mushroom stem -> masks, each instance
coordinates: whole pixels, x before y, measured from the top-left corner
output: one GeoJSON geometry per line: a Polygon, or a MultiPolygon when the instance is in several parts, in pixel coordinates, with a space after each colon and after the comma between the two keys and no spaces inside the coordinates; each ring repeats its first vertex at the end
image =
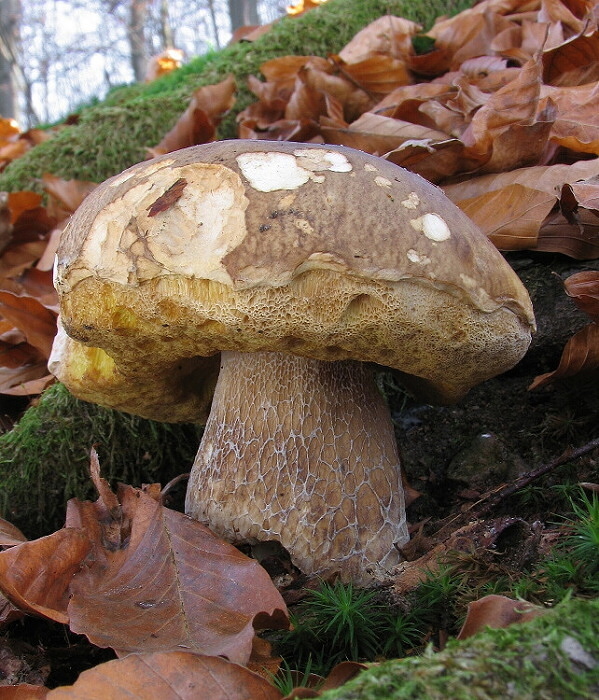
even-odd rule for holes
{"type": "Polygon", "coordinates": [[[222,364],[210,414],[189,481],[186,510],[189,515],[206,523],[212,530],[234,543],[277,540],[287,549],[296,565],[305,573],[327,576],[337,572],[342,580],[366,584],[374,574],[386,572],[401,560],[397,548],[408,541],[399,457],[393,427],[387,405],[374,383],[373,372],[366,364],[351,361],[327,362],[268,352],[248,353],[222,352],[222,364]]]}

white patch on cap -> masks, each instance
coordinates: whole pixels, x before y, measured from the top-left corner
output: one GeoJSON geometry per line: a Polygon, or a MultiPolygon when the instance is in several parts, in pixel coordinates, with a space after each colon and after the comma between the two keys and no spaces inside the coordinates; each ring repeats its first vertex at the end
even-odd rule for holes
{"type": "Polygon", "coordinates": [[[279,190],[293,190],[307,183],[310,179],[311,173],[305,169],[298,166],[296,158],[292,154],[273,152],[242,153],[236,158],[242,172],[253,188],[262,192],[269,192],[279,190]]]}
{"type": "Polygon", "coordinates": [[[392,182],[386,178],[385,178],[381,176],[377,176],[374,180],[375,184],[382,187],[389,188],[392,186],[392,182]]]}
{"type": "Polygon", "coordinates": [[[294,155],[298,158],[298,164],[305,169],[312,171],[319,171],[326,170],[334,172],[350,172],[353,167],[346,157],[341,153],[324,149],[299,149],[294,151],[294,155]]]}
{"type": "Polygon", "coordinates": [[[416,192],[410,192],[408,196],[405,200],[401,201],[401,205],[408,209],[415,209],[420,205],[420,200],[416,192]]]}
{"type": "Polygon", "coordinates": [[[418,252],[413,249],[409,249],[406,254],[408,258],[411,262],[423,265],[427,265],[430,264],[431,260],[428,256],[419,254],[418,252]]]}
{"type": "Polygon", "coordinates": [[[416,231],[421,231],[426,237],[435,242],[445,241],[451,237],[451,232],[446,222],[437,214],[432,213],[428,213],[409,222],[416,231]]]}
{"type": "Polygon", "coordinates": [[[342,172],[348,172],[352,171],[352,165],[343,154],[323,149],[297,149],[293,154],[276,152],[260,152],[239,154],[236,159],[243,174],[254,189],[264,192],[269,192],[279,190],[293,190],[302,186],[311,180],[317,183],[323,183],[325,179],[324,175],[318,175],[314,173],[323,171],[342,172]]]}
{"type": "Polygon", "coordinates": [[[371,172],[377,172],[377,168],[373,165],[369,163],[366,163],[364,166],[364,170],[371,172]]]}

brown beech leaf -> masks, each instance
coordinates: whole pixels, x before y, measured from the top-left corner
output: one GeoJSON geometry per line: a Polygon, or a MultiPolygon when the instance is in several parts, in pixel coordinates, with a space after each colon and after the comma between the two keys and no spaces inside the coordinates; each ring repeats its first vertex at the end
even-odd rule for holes
{"type": "MultiPolygon", "coordinates": [[[[486,102],[474,115],[470,124],[461,137],[463,142],[472,154],[480,157],[483,165],[489,160],[494,151],[500,147],[496,145],[498,137],[502,138],[501,149],[512,148],[515,155],[515,161],[502,154],[501,167],[496,166],[494,170],[509,169],[522,165],[518,145],[522,146],[523,131],[534,124],[537,116],[537,108],[540,96],[541,80],[540,63],[533,58],[521,68],[516,78],[490,96],[486,102]]],[[[540,119],[545,124],[547,119],[540,119]]],[[[543,144],[538,153],[542,152],[543,144]]]]}
{"type": "Polygon", "coordinates": [[[56,315],[42,304],[36,298],[24,295],[19,295],[0,289],[0,314],[21,330],[29,343],[40,351],[45,357],[49,357],[53,341],[56,334],[56,315]]]}
{"type": "Polygon", "coordinates": [[[595,32],[589,35],[581,34],[550,50],[544,51],[542,55],[543,73],[543,79],[546,84],[555,85],[583,85],[599,80],[599,33],[595,32]]]}
{"type": "Polygon", "coordinates": [[[8,194],[8,204],[11,215],[11,223],[15,223],[23,212],[40,208],[42,201],[42,197],[37,193],[30,191],[19,191],[17,192],[12,192],[8,194]]]}
{"type": "Polygon", "coordinates": [[[310,60],[298,71],[298,76],[307,86],[332,96],[343,104],[345,117],[350,123],[374,105],[375,99],[364,90],[354,84],[349,77],[345,77],[341,71],[333,75],[334,65],[329,61],[325,69],[321,61],[314,61],[310,60]]]}
{"type": "Polygon", "coordinates": [[[23,683],[15,686],[6,686],[0,687],[0,700],[33,700],[46,698],[49,691],[49,689],[42,686],[23,683]]]}
{"type": "Polygon", "coordinates": [[[308,63],[315,69],[328,72],[331,68],[330,63],[325,59],[320,57],[291,55],[275,58],[265,62],[260,67],[260,71],[267,81],[277,85],[279,89],[292,89],[297,76],[302,68],[308,63]]]}
{"type": "Polygon", "coordinates": [[[435,126],[428,118],[425,124],[422,120],[424,116],[420,109],[421,105],[432,100],[443,102],[457,92],[455,87],[437,83],[419,83],[412,85],[406,85],[395,88],[370,110],[377,115],[391,117],[401,120],[408,121],[432,128],[435,126]]]}
{"type": "Polygon", "coordinates": [[[419,125],[367,112],[358,119],[351,123],[348,129],[336,129],[323,127],[322,131],[328,143],[353,147],[371,153],[381,155],[397,148],[406,141],[419,140],[443,141],[447,139],[447,135],[442,132],[433,130],[419,125]]]}
{"type": "Polygon", "coordinates": [[[576,273],[568,277],[564,283],[566,293],[571,297],[579,308],[590,316],[594,321],[599,321],[599,272],[594,270],[589,270],[576,273]]]}
{"type": "Polygon", "coordinates": [[[68,622],[67,607],[69,597],[68,588],[75,573],[81,566],[91,547],[90,541],[82,531],[74,528],[64,528],[51,535],[17,545],[0,553],[0,588],[9,600],[20,609],[30,613],[40,615],[62,623],[68,622]]]}
{"type": "Polygon", "coordinates": [[[546,385],[555,380],[569,378],[583,373],[594,376],[599,369],[599,325],[591,323],[571,337],[564,348],[558,367],[554,371],[537,376],[528,388],[533,390],[546,385]]]}
{"type": "Polygon", "coordinates": [[[558,198],[564,184],[599,176],[599,159],[593,160],[583,160],[570,165],[560,164],[545,166],[533,166],[526,168],[521,168],[507,172],[483,175],[465,180],[459,183],[444,186],[444,190],[448,197],[454,201],[475,197],[490,191],[500,189],[512,184],[520,184],[526,187],[544,191],[558,198]]]}
{"type": "Polygon", "coordinates": [[[56,688],[48,693],[47,700],[121,700],[128,698],[139,700],[236,700],[281,700],[281,693],[265,679],[241,666],[213,656],[201,656],[179,651],[169,651],[144,654],[134,653],[122,659],[110,661],[83,672],[74,685],[56,688]]]}
{"type": "Polygon", "coordinates": [[[558,252],[579,260],[594,259],[599,257],[599,220],[593,212],[579,208],[574,221],[560,212],[551,212],[541,226],[535,250],[545,252],[558,252]]]}
{"type": "Polygon", "coordinates": [[[567,208],[572,212],[579,207],[591,210],[596,214],[599,214],[599,177],[592,180],[564,185],[562,192],[562,209],[567,208]]]}
{"type": "Polygon", "coordinates": [[[48,373],[46,360],[42,363],[21,367],[6,373],[0,370],[0,393],[8,395],[21,396],[33,396],[41,394],[43,391],[56,381],[55,377],[48,373]]]}
{"type": "Polygon", "coordinates": [[[557,201],[554,195],[519,184],[512,184],[469,199],[459,200],[455,202],[489,237],[498,249],[506,251],[535,248],[540,227],[557,201]]]}
{"type": "Polygon", "coordinates": [[[323,691],[340,687],[356,676],[364,670],[368,668],[368,665],[353,661],[347,661],[336,664],[330,671],[320,689],[323,691]]]}
{"type": "Polygon", "coordinates": [[[20,544],[28,540],[25,536],[18,528],[8,521],[0,517],[0,546],[12,546],[20,544]]]}
{"type": "Polygon", "coordinates": [[[15,343],[17,344],[10,343],[0,340],[0,366],[11,369],[15,369],[27,365],[38,363],[44,360],[40,353],[37,349],[25,342],[15,343]]]}
{"type": "Polygon", "coordinates": [[[383,54],[396,58],[403,59],[414,54],[411,38],[421,30],[420,25],[406,19],[389,15],[385,15],[375,20],[357,33],[339,53],[340,58],[347,63],[356,63],[373,54],[383,54]]]}
{"type": "Polygon", "coordinates": [[[408,169],[420,175],[431,182],[438,183],[460,171],[464,164],[463,153],[463,144],[457,139],[447,139],[440,141],[434,141],[430,139],[414,139],[403,142],[399,147],[387,153],[383,157],[398,165],[408,169]]]}
{"type": "Polygon", "coordinates": [[[514,600],[505,596],[492,594],[468,604],[467,616],[457,638],[461,640],[469,638],[486,627],[497,628],[503,628],[518,622],[526,622],[544,614],[546,610],[540,606],[537,606],[525,601],[514,600]]]}
{"type": "Polygon", "coordinates": [[[47,208],[50,215],[55,217],[59,222],[74,212],[80,205],[87,195],[97,187],[97,183],[87,181],[71,180],[65,180],[46,172],[42,177],[42,183],[46,192],[51,196],[53,203],[47,208]]]}
{"type": "Polygon", "coordinates": [[[568,87],[559,87],[543,86],[541,95],[551,98],[557,109],[557,114],[551,130],[550,139],[561,146],[580,153],[591,153],[599,156],[599,114],[597,108],[599,101],[599,83],[592,83],[588,85],[568,87]]]}
{"type": "Polygon", "coordinates": [[[317,122],[320,116],[326,113],[326,105],[324,93],[309,86],[298,80],[295,88],[290,97],[285,109],[284,116],[285,120],[313,120],[317,122]]]}
{"type": "Polygon", "coordinates": [[[356,63],[346,64],[337,58],[336,64],[341,74],[348,77],[354,83],[367,92],[384,95],[388,94],[400,86],[407,85],[412,82],[410,74],[404,61],[388,56],[378,54],[367,57],[356,63]]]}
{"type": "Polygon", "coordinates": [[[442,71],[459,69],[462,63],[468,59],[481,55],[485,55],[492,40],[496,35],[512,26],[512,22],[498,14],[488,10],[486,3],[482,3],[482,7],[478,7],[468,10],[448,19],[437,21],[431,30],[426,33],[435,39],[435,48],[443,52],[445,61],[438,64],[437,69],[442,71]]]}
{"type": "Polygon", "coordinates": [[[225,113],[234,105],[235,99],[234,95],[236,87],[234,76],[230,75],[218,84],[200,87],[194,93],[188,107],[174,126],[155,147],[148,149],[149,157],[152,157],[190,146],[209,142],[215,139],[217,127],[225,113]]]}
{"type": "Polygon", "coordinates": [[[131,487],[121,485],[116,493],[123,512],[114,519],[114,507],[106,507],[103,498],[94,504],[70,500],[67,510],[67,525],[83,527],[94,544],[93,559],[71,582],[68,612],[72,631],[87,635],[92,642],[102,647],[110,646],[120,653],[184,648],[199,654],[223,655],[236,662],[246,663],[251,653],[254,628],[261,625],[278,627],[287,625],[284,601],[261,566],[218,538],[203,525],[178,512],[163,507],[147,494],[131,487]]]}

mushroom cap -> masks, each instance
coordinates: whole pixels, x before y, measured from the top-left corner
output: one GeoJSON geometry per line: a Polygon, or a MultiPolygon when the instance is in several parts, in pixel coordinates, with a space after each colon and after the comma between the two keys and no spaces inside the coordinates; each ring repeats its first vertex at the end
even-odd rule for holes
{"type": "MultiPolygon", "coordinates": [[[[231,140],[185,149],[138,164],[103,183],[87,197],[63,232],[54,274],[65,331],[78,343],[101,349],[113,359],[121,377],[171,386],[175,382],[180,400],[170,420],[197,420],[197,394],[206,390],[195,385],[205,359],[223,350],[285,352],[328,361],[354,359],[395,368],[444,402],[458,399],[474,385],[512,367],[526,353],[535,324],[531,302],[519,278],[484,234],[435,185],[385,160],[349,148],[299,143],[231,140]]],[[[125,410],[155,418],[153,405],[140,400],[125,410]]],[[[105,405],[114,405],[104,382],[94,400],[105,405]]],[[[54,367],[59,378],[68,353],[54,367]]],[[[66,383],[77,394],[77,382],[66,383]]]]}

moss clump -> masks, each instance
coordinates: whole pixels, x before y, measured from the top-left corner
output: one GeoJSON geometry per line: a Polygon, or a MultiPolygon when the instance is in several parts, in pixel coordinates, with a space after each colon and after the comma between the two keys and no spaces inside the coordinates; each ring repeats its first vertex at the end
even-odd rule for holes
{"type": "Polygon", "coordinates": [[[103,476],[110,481],[116,480],[136,486],[155,481],[165,483],[178,474],[189,470],[199,443],[198,428],[187,425],[167,425],[124,414],[75,399],[62,384],[55,384],[43,393],[37,405],[29,409],[13,429],[0,437],[0,511],[3,517],[18,526],[30,537],[42,536],[63,526],[66,502],[70,498],[93,499],[97,497],[89,477],[89,452],[93,445],[98,451],[103,476]]]}
{"type": "Polygon", "coordinates": [[[101,104],[81,110],[79,124],[64,128],[57,137],[38,146],[23,157],[12,163],[0,177],[0,190],[12,191],[38,188],[37,179],[46,171],[67,179],[75,178],[100,182],[145,158],[145,147],[155,145],[172,126],[185,108],[191,94],[198,87],[219,82],[229,74],[235,75],[239,90],[237,102],[230,115],[221,126],[219,138],[232,138],[236,136],[235,115],[254,99],[247,89],[246,80],[249,74],[259,75],[259,67],[265,60],[292,54],[325,56],[337,52],[364,26],[385,13],[408,17],[428,27],[437,15],[461,10],[471,4],[464,0],[331,0],[326,4],[313,10],[298,18],[283,18],[265,35],[253,43],[243,42],[198,58],[182,68],[150,84],[136,85],[117,89],[101,104]]]}
{"type": "Polygon", "coordinates": [[[599,697],[599,600],[572,599],[564,602],[533,621],[496,630],[488,629],[464,641],[452,640],[442,653],[427,652],[423,656],[386,662],[365,671],[342,687],[322,694],[322,700],[475,700],[570,700],[599,697]]]}

